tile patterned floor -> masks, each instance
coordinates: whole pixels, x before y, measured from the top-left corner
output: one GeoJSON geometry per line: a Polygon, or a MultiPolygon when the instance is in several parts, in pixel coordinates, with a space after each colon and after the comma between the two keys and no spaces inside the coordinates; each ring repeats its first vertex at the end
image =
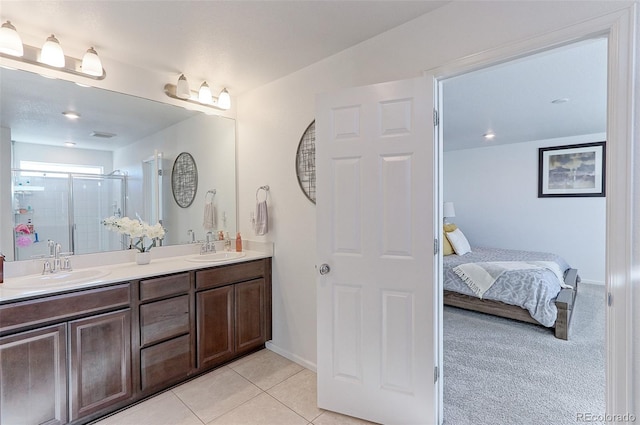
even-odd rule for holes
{"type": "Polygon", "coordinates": [[[161,394],[98,422],[94,425],[363,425],[372,423],[320,409],[316,406],[316,374],[268,350],[264,349],[161,394]]]}

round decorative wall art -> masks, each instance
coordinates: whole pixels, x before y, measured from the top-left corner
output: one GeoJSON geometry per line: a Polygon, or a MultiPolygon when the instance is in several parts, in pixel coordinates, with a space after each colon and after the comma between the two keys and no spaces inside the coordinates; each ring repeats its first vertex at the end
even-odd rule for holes
{"type": "Polygon", "coordinates": [[[297,149],[296,158],[296,173],[299,184],[303,192],[311,202],[316,203],[316,175],[315,152],[315,121],[314,119],[304,132],[301,138],[297,149]]]}
{"type": "Polygon", "coordinates": [[[195,198],[197,190],[198,176],[197,167],[194,159],[190,153],[182,152],[177,157],[173,165],[172,171],[171,182],[173,196],[176,202],[180,207],[185,208],[189,207],[195,198]]]}

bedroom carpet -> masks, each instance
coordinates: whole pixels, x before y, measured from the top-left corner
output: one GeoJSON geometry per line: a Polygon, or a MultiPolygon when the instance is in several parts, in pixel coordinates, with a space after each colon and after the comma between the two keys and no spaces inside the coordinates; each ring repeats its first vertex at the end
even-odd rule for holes
{"type": "Polygon", "coordinates": [[[605,304],[604,287],[582,283],[577,296],[568,341],[556,339],[552,330],[538,326],[449,307],[444,307],[444,423],[449,425],[542,424],[562,425],[579,423],[578,414],[603,415],[605,410],[605,348],[604,344],[605,304]]]}

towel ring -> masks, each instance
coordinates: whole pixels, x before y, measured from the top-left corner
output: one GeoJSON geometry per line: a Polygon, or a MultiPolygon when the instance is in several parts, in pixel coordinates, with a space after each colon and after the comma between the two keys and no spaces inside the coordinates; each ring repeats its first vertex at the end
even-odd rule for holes
{"type": "Polygon", "coordinates": [[[270,189],[268,185],[264,185],[266,186],[261,186],[257,189],[256,194],[256,202],[259,202],[259,194],[260,190],[263,190],[265,193],[265,199],[264,199],[266,202],[267,198],[269,189],[270,189]]]}

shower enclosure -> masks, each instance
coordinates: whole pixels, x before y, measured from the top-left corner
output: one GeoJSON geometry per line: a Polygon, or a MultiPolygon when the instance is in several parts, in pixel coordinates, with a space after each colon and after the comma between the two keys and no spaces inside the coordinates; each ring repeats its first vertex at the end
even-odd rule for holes
{"type": "Polygon", "coordinates": [[[123,249],[125,241],[121,235],[110,231],[101,223],[103,219],[112,215],[121,216],[126,215],[127,176],[114,173],[106,175],[48,172],[12,169],[12,194],[14,215],[14,255],[16,260],[24,260],[43,255],[49,255],[47,241],[52,240],[62,245],[62,250],[82,254],[123,249]]]}

